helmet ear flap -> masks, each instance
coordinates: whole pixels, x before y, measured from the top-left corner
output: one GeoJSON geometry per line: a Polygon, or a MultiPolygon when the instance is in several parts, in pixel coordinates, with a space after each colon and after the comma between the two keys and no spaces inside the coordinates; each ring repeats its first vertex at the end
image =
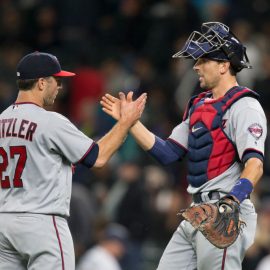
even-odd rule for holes
{"type": "Polygon", "coordinates": [[[221,48],[224,52],[225,54],[228,58],[231,64],[231,65],[235,72],[237,72],[241,71],[244,67],[241,62],[241,61],[238,56],[231,48],[226,46],[227,45],[223,45],[221,48]]]}
{"type": "Polygon", "coordinates": [[[252,67],[249,62],[248,55],[247,57],[246,51],[246,47],[245,47],[239,42],[238,44],[238,40],[232,32],[230,32],[231,41],[233,39],[237,41],[238,46],[236,48],[236,44],[232,42],[229,43],[225,43],[225,44],[221,46],[221,50],[223,51],[228,58],[231,63],[232,67],[236,73],[240,71],[244,68],[248,68],[251,69],[252,67]]]}

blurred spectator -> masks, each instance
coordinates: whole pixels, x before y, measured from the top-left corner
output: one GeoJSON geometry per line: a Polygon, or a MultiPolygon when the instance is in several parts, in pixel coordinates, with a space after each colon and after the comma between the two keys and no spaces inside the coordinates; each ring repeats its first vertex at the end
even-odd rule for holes
{"type": "Polygon", "coordinates": [[[173,177],[162,167],[155,165],[149,165],[144,167],[145,182],[147,193],[149,194],[150,206],[150,215],[149,219],[151,220],[150,227],[146,240],[143,245],[144,263],[142,269],[146,270],[155,268],[159,261],[159,256],[161,256],[165,247],[176,227],[178,226],[180,219],[177,215],[180,209],[186,208],[190,202],[190,196],[186,197],[181,190],[175,187],[173,183],[173,177]]]}
{"type": "Polygon", "coordinates": [[[24,38],[24,21],[25,17],[22,15],[24,15],[18,8],[18,6],[16,6],[15,1],[1,1],[0,4],[0,39],[1,43],[6,42],[25,42],[24,38]]]}
{"type": "Polygon", "coordinates": [[[145,188],[141,167],[135,161],[128,161],[120,165],[117,171],[117,176],[116,181],[109,191],[107,198],[105,201],[103,210],[106,217],[113,221],[121,224],[127,228],[130,234],[130,240],[129,251],[126,255],[123,265],[124,269],[129,270],[134,270],[141,269],[142,261],[142,244],[147,236],[150,223],[149,216],[149,206],[148,195],[145,188]]]}
{"type": "Polygon", "coordinates": [[[205,10],[205,16],[204,21],[221,21],[225,23],[227,21],[230,9],[229,1],[227,0],[208,0],[206,1],[205,10]]]}
{"type": "MultiPolygon", "coordinates": [[[[260,96],[260,100],[261,104],[264,109],[268,121],[269,123],[270,118],[270,108],[269,104],[270,96],[269,90],[270,80],[270,46],[267,51],[263,53],[262,60],[262,69],[264,70],[262,78],[259,78],[255,81],[254,88],[256,91],[260,96]]],[[[270,174],[270,149],[269,124],[268,125],[268,135],[266,139],[265,146],[265,155],[264,170],[264,174],[260,183],[258,187],[259,195],[261,199],[265,198],[266,196],[270,196],[269,180],[270,174]]]]}
{"type": "Polygon", "coordinates": [[[269,198],[259,201],[259,205],[257,205],[258,211],[258,225],[257,225],[255,241],[248,251],[242,265],[243,265],[243,269],[248,270],[254,270],[254,269],[259,270],[266,269],[270,269],[270,268],[260,268],[258,269],[256,267],[261,260],[263,261],[260,267],[266,266],[267,259],[263,260],[264,257],[270,253],[270,202],[269,198]]]}
{"type": "Polygon", "coordinates": [[[72,52],[76,54],[79,53],[83,45],[87,41],[89,34],[90,36],[93,34],[93,30],[102,11],[102,6],[100,6],[100,1],[94,0],[77,0],[75,5],[73,0],[59,0],[57,1],[52,1],[57,9],[59,14],[59,36],[61,43],[65,44],[70,52],[72,52]]]}
{"type": "Polygon", "coordinates": [[[69,225],[72,236],[73,237],[75,253],[75,258],[78,259],[94,241],[94,220],[96,219],[98,211],[98,207],[96,199],[97,199],[91,191],[90,193],[87,188],[82,185],[77,183],[73,183],[73,187],[71,199],[70,210],[71,215],[68,220],[69,225]]]}
{"type": "Polygon", "coordinates": [[[268,120],[270,120],[270,108],[269,104],[270,94],[268,88],[269,90],[270,80],[270,45],[265,53],[263,53],[262,60],[263,77],[261,78],[259,78],[255,81],[254,88],[256,91],[260,96],[260,101],[264,109],[268,120]]]}
{"type": "Polygon", "coordinates": [[[270,255],[268,255],[264,257],[259,263],[257,268],[255,269],[258,270],[269,270],[270,268],[270,255]]]}
{"type": "Polygon", "coordinates": [[[228,12],[231,6],[229,0],[191,0],[192,3],[199,13],[200,14],[200,18],[204,21],[221,21],[225,23],[226,23],[226,19],[228,14],[228,12]]]}
{"type": "Polygon", "coordinates": [[[139,94],[145,91],[148,92],[151,87],[153,83],[157,78],[157,73],[156,69],[151,61],[148,57],[144,55],[139,55],[135,60],[133,64],[133,71],[135,75],[138,79],[138,94],[139,94]]]}
{"type": "Polygon", "coordinates": [[[164,245],[169,239],[174,231],[176,226],[179,224],[180,220],[177,216],[179,210],[187,207],[190,202],[190,198],[186,199],[181,189],[176,188],[174,185],[173,178],[165,169],[161,168],[156,165],[149,165],[144,168],[145,177],[147,193],[149,194],[151,209],[150,215],[151,217],[151,223],[155,224],[151,230],[148,234],[148,238],[157,243],[164,245]],[[164,233],[160,234],[161,230],[164,233]]]}
{"type": "Polygon", "coordinates": [[[118,41],[117,45],[120,46],[122,53],[126,53],[140,51],[144,43],[145,38],[148,30],[148,25],[147,18],[145,13],[144,4],[145,0],[119,0],[119,8],[118,12],[116,16],[116,30],[114,38],[118,41]]]}
{"type": "Polygon", "coordinates": [[[172,49],[174,41],[180,36],[184,35],[188,33],[198,25],[200,24],[199,16],[196,10],[190,2],[186,0],[167,0],[163,1],[159,1],[155,2],[149,10],[149,29],[147,37],[145,43],[143,51],[151,60],[156,66],[160,70],[162,70],[161,75],[168,66],[168,61],[171,57],[172,53],[172,49]]]}
{"type": "Polygon", "coordinates": [[[74,70],[76,74],[71,81],[69,94],[70,106],[70,112],[72,120],[79,125],[83,130],[92,129],[92,131],[88,130],[87,134],[90,136],[94,133],[93,130],[95,127],[95,114],[98,103],[99,98],[103,95],[104,91],[104,78],[100,72],[96,69],[89,66],[81,66],[74,70]],[[88,128],[84,127],[87,126],[88,128]]]}
{"type": "Polygon", "coordinates": [[[40,4],[28,10],[28,15],[27,36],[28,40],[27,41],[30,46],[35,50],[44,51],[50,51],[55,50],[58,45],[59,47],[59,20],[58,22],[59,15],[57,12],[57,10],[52,3],[48,3],[47,1],[42,1],[40,4]]]}
{"type": "Polygon", "coordinates": [[[239,82],[240,85],[244,85],[252,89],[253,89],[254,85],[256,79],[260,79],[262,75],[261,61],[262,57],[262,53],[256,41],[256,36],[253,35],[254,32],[252,28],[252,24],[248,21],[243,19],[238,19],[232,24],[231,29],[233,33],[237,33],[237,36],[239,39],[245,46],[247,50],[250,63],[252,67],[252,69],[245,69],[237,75],[239,82]]]}
{"type": "Polygon", "coordinates": [[[266,249],[270,252],[270,199],[268,198],[264,198],[266,199],[262,200],[260,205],[259,206],[258,213],[259,213],[257,229],[256,241],[260,244],[260,246],[266,249]]]}
{"type": "MultiPolygon", "coordinates": [[[[179,84],[176,89],[175,96],[177,104],[183,114],[186,108],[186,105],[189,100],[195,93],[194,93],[198,87],[198,82],[196,79],[197,76],[192,69],[189,69],[183,74],[181,79],[179,82],[179,84]]],[[[188,62],[191,64],[195,64],[191,61],[186,61],[184,62],[188,62]]]]}
{"type": "Polygon", "coordinates": [[[11,104],[13,102],[14,102],[17,96],[17,87],[15,82],[16,74],[15,72],[17,63],[22,56],[24,52],[25,47],[21,43],[11,42],[6,42],[1,44],[0,51],[0,60],[1,58],[0,65],[0,109],[1,111],[11,104]]]}
{"type": "Polygon", "coordinates": [[[126,69],[125,68],[118,57],[110,57],[101,62],[100,71],[105,79],[105,88],[106,92],[108,92],[112,94],[118,94],[119,91],[127,92],[131,90],[136,91],[139,82],[137,77],[126,69]]]}
{"type": "Polygon", "coordinates": [[[118,224],[109,224],[105,229],[99,240],[97,244],[87,251],[80,260],[78,265],[76,269],[79,270],[122,270],[118,261],[124,254],[127,247],[128,241],[128,231],[122,226],[118,224]]]}
{"type": "Polygon", "coordinates": [[[244,259],[242,263],[242,269],[245,270],[255,270],[259,262],[267,255],[268,255],[268,251],[260,246],[255,240],[254,244],[248,249],[244,259]]]}

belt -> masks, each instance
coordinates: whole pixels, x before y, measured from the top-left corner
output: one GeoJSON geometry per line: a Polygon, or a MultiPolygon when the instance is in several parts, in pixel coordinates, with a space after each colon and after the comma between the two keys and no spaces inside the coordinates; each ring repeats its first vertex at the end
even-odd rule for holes
{"type": "Polygon", "coordinates": [[[196,193],[192,195],[192,198],[194,203],[200,203],[205,202],[211,200],[219,200],[221,197],[219,192],[217,191],[209,191],[211,192],[196,193]]]}

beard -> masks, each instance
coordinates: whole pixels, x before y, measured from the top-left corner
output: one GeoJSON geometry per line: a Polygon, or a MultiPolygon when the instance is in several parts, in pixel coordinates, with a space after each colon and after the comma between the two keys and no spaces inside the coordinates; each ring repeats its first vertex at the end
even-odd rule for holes
{"type": "Polygon", "coordinates": [[[56,97],[45,97],[43,100],[44,106],[50,106],[54,104],[55,98],[56,97]]]}
{"type": "Polygon", "coordinates": [[[204,90],[210,90],[214,88],[217,84],[217,81],[216,80],[208,81],[203,80],[203,81],[200,82],[200,87],[204,90]]]}

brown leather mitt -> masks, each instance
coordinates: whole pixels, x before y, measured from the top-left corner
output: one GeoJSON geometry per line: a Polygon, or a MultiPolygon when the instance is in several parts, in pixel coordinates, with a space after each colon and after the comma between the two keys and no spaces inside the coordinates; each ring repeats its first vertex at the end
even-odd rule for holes
{"type": "Polygon", "coordinates": [[[180,213],[184,219],[191,223],[194,228],[199,230],[206,238],[211,243],[218,248],[223,249],[233,244],[236,240],[242,228],[246,224],[239,219],[240,208],[239,203],[234,200],[230,197],[225,197],[214,203],[204,203],[197,205],[195,205],[181,211],[180,213]]]}

